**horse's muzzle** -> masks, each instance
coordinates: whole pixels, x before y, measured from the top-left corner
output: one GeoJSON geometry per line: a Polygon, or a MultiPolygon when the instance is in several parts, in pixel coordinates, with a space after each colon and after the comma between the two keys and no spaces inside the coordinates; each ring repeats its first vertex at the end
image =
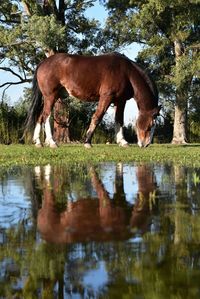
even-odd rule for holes
{"type": "Polygon", "coordinates": [[[141,148],[145,147],[143,148],[145,148],[149,146],[150,144],[150,142],[146,142],[148,143],[144,142],[138,141],[138,146],[141,148]]]}

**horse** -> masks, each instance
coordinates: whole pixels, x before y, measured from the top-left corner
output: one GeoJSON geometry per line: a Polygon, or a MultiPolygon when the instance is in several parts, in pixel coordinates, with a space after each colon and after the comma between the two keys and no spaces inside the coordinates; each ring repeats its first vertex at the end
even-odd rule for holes
{"type": "Polygon", "coordinates": [[[44,125],[46,137],[45,144],[51,147],[57,147],[56,143],[53,139],[50,123],[50,118],[51,112],[55,103],[61,96],[64,88],[67,92],[69,96],[75,97],[83,101],[99,101],[96,110],[92,117],[86,136],[84,144],[86,148],[90,148],[93,134],[97,126],[112,102],[115,108],[115,123],[116,143],[126,148],[128,144],[123,135],[124,115],[124,110],[126,101],[134,97],[139,110],[139,114],[136,123],[136,130],[139,147],[146,147],[151,143],[155,127],[155,121],[162,106],[158,106],[158,92],[155,84],[142,68],[137,64],[124,55],[116,52],[95,56],[86,56],[74,54],[58,53],[47,58],[38,65],[34,74],[32,92],[32,102],[25,123],[25,131],[34,126],[33,141],[37,147],[41,147],[40,134],[42,122],[44,125]]]}

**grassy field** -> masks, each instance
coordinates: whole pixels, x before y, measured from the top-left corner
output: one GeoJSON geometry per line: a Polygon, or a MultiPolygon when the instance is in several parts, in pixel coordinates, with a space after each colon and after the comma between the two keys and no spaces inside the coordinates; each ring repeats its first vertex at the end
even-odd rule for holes
{"type": "Polygon", "coordinates": [[[59,163],[86,162],[84,163],[110,161],[121,162],[143,162],[141,161],[162,163],[167,162],[171,163],[172,162],[183,165],[190,165],[194,167],[200,167],[200,144],[191,144],[182,146],[166,144],[152,145],[147,148],[141,149],[136,145],[131,145],[127,148],[123,148],[116,145],[95,145],[90,149],[85,149],[83,145],[63,145],[56,149],[45,148],[35,148],[34,145],[0,145],[0,166],[5,166],[3,167],[18,165],[44,165],[48,163],[59,163]]]}

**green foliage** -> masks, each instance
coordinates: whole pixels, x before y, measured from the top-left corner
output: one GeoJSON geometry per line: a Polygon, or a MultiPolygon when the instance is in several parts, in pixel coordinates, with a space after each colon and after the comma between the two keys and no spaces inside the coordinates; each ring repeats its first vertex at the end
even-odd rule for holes
{"type": "MultiPolygon", "coordinates": [[[[199,142],[200,140],[199,131],[200,133],[200,120],[198,119],[199,120],[195,122],[194,120],[191,121],[189,125],[189,134],[190,142],[199,142]]],[[[198,116],[199,118],[199,115],[198,116]]]]}
{"type": "Polygon", "coordinates": [[[22,137],[23,131],[22,133],[23,124],[25,120],[26,112],[21,105],[17,107],[10,106],[6,103],[2,102],[0,105],[0,143],[4,144],[17,143],[20,141],[18,140],[22,137]]]}
{"type": "Polygon", "coordinates": [[[170,143],[171,139],[172,141],[173,129],[173,121],[171,116],[169,113],[165,113],[164,120],[163,119],[157,120],[156,128],[155,131],[154,135],[153,140],[155,143],[170,143]]]}
{"type": "Polygon", "coordinates": [[[200,178],[196,172],[194,172],[193,175],[193,179],[195,187],[200,184],[200,178]]]}
{"type": "Polygon", "coordinates": [[[60,24],[56,19],[54,15],[46,16],[41,16],[33,15],[28,19],[28,23],[26,20],[23,20],[22,25],[22,29],[25,33],[27,37],[26,40],[27,41],[33,45],[35,45],[41,49],[42,51],[48,49],[58,49],[62,47],[62,46],[65,42],[65,27],[60,24]]]}
{"type": "Polygon", "coordinates": [[[175,100],[178,88],[182,88],[187,91],[187,100],[191,98],[191,87],[194,79],[200,76],[199,69],[200,60],[199,51],[199,42],[200,26],[199,15],[200,3],[197,1],[191,1],[187,2],[184,0],[177,1],[151,0],[146,1],[142,0],[120,1],[120,4],[115,1],[111,0],[109,1],[103,1],[109,12],[109,17],[107,21],[107,27],[110,28],[110,34],[115,42],[119,47],[123,44],[130,44],[133,42],[138,42],[143,46],[138,56],[138,61],[146,67],[153,75],[157,82],[162,99],[169,98],[175,100]],[[174,43],[177,39],[182,47],[179,59],[176,62],[175,53],[175,49],[174,43]]]}

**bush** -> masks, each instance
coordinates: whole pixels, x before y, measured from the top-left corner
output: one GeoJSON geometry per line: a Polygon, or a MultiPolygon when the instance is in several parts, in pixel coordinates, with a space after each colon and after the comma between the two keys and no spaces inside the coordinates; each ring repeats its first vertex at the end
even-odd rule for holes
{"type": "Polygon", "coordinates": [[[24,110],[17,107],[9,106],[7,103],[1,102],[0,107],[0,143],[4,144],[17,143],[18,143],[23,134],[23,126],[25,119],[26,115],[24,110]]]}

